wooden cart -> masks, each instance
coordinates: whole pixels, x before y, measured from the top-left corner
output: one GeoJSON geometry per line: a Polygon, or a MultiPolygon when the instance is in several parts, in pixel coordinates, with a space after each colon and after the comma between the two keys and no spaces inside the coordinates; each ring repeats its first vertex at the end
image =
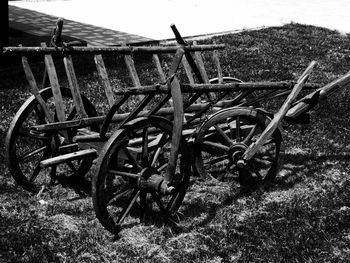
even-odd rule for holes
{"type": "MultiPolygon", "coordinates": [[[[130,222],[128,216],[137,214],[142,221],[147,208],[168,216],[174,215],[180,206],[188,187],[192,168],[205,179],[214,177],[222,181],[226,175],[238,177],[242,185],[249,185],[252,181],[265,182],[273,179],[279,170],[283,153],[281,120],[294,122],[328,93],[346,85],[350,80],[350,73],[323,87],[305,83],[316,62],[311,63],[297,81],[249,83],[223,76],[218,57],[218,50],[223,49],[225,45],[190,45],[183,40],[176,27],[172,25],[178,44],[171,46],[136,46],[92,47],[72,46],[62,43],[49,48],[44,44],[40,47],[5,47],[3,53],[22,54],[22,64],[33,94],[21,107],[11,123],[6,140],[7,157],[9,168],[16,182],[26,190],[36,192],[48,185],[53,185],[62,177],[80,178],[86,174],[95,161],[96,166],[92,181],[92,198],[97,217],[105,228],[114,233],[118,232],[122,224],[130,222]],[[106,114],[99,114],[90,99],[82,94],[72,59],[81,55],[90,55],[93,59],[102,84],[109,109],[106,114]],[[102,56],[123,56],[133,87],[118,89],[113,87],[102,56]],[[143,54],[152,60],[159,78],[150,85],[142,85],[133,56],[143,54]],[[35,54],[43,58],[50,86],[39,89],[27,57],[35,54]],[[289,95],[280,110],[274,115],[253,106],[262,100],[282,95],[289,95]],[[209,51],[217,69],[217,75],[210,79],[205,69],[202,55],[209,51]],[[63,61],[69,88],[61,87],[53,58],[63,61]],[[301,100],[293,102],[303,88],[317,89],[301,100]],[[189,79],[186,85],[181,75],[181,71],[189,79]],[[253,93],[261,90],[258,97],[253,93]]],[[[60,32],[61,21],[56,32],[60,32]]]]}

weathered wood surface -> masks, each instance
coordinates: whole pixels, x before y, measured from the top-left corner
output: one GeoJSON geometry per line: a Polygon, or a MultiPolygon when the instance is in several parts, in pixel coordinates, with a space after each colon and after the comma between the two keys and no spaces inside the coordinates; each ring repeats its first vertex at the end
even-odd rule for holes
{"type": "Polygon", "coordinates": [[[171,81],[168,82],[168,86],[170,87],[171,91],[171,96],[173,101],[174,109],[174,113],[173,126],[171,146],[169,159],[167,168],[167,172],[164,178],[165,182],[171,182],[175,173],[177,159],[180,145],[180,141],[182,140],[182,135],[184,116],[183,97],[181,91],[180,84],[175,74],[177,72],[185,52],[183,49],[178,49],[176,53],[172,64],[169,72],[169,76],[174,76],[171,81]]]}
{"type": "MultiPolygon", "coordinates": [[[[258,90],[290,90],[294,83],[290,81],[282,81],[280,82],[241,82],[237,82],[218,84],[181,84],[181,91],[185,93],[204,92],[231,91],[258,90]]],[[[138,88],[132,87],[122,90],[113,92],[116,95],[123,95],[130,94],[128,95],[144,94],[157,93],[161,94],[167,93],[171,90],[165,85],[159,84],[153,85],[145,85],[138,88]]],[[[304,89],[316,89],[320,87],[320,85],[315,83],[305,84],[304,89]]]]}
{"type": "Polygon", "coordinates": [[[31,91],[37,100],[40,106],[43,111],[48,122],[54,122],[54,118],[52,114],[49,110],[46,104],[46,103],[40,94],[39,89],[37,85],[36,81],[29,64],[27,58],[23,56],[22,58],[22,62],[23,68],[25,72],[26,77],[31,88],[31,91]]]}
{"type": "Polygon", "coordinates": [[[153,54],[152,58],[153,62],[153,63],[155,66],[160,79],[161,83],[164,83],[164,85],[166,81],[166,77],[161,64],[158,54],[153,54]]]}
{"type": "Polygon", "coordinates": [[[40,167],[43,168],[49,167],[55,165],[65,162],[78,159],[89,157],[96,157],[97,155],[97,151],[93,149],[85,149],[87,150],[83,150],[58,156],[44,160],[40,162],[40,167]]]}
{"type": "Polygon", "coordinates": [[[124,60],[126,64],[128,71],[133,83],[134,87],[138,88],[139,87],[141,86],[141,83],[138,75],[137,72],[134,62],[133,57],[132,59],[131,55],[127,54],[128,55],[124,55],[124,60]]]}
{"type": "Polygon", "coordinates": [[[222,84],[223,82],[223,76],[222,69],[219,58],[218,53],[218,51],[217,50],[213,50],[212,57],[213,61],[217,68],[218,78],[218,84],[222,84]]]}
{"type": "Polygon", "coordinates": [[[281,107],[267,127],[265,129],[256,142],[250,145],[250,147],[244,152],[243,159],[247,161],[251,159],[262,146],[271,136],[278,127],[295,99],[302,89],[316,63],[315,61],[312,61],[307,68],[300,77],[297,82],[292,91],[287,98],[281,107]]]}
{"type": "MultiPolygon", "coordinates": [[[[205,67],[204,62],[201,53],[202,52],[196,51],[195,50],[194,55],[197,67],[201,76],[203,83],[209,84],[209,78],[205,69],[205,67]]],[[[195,45],[198,43],[194,42],[194,46],[195,45]]]]}
{"type": "Polygon", "coordinates": [[[295,118],[300,115],[304,113],[314,106],[321,100],[325,98],[340,89],[350,85],[350,70],[349,72],[328,84],[324,86],[319,88],[315,91],[309,94],[303,98],[294,103],[291,109],[287,112],[286,116],[293,118],[295,118]]]}
{"type": "MultiPolygon", "coordinates": [[[[143,53],[154,54],[171,53],[175,53],[180,46],[152,46],[148,47],[142,46],[138,47],[134,46],[128,46],[106,47],[87,47],[75,46],[73,47],[10,47],[4,47],[1,52],[5,53],[28,54],[28,53],[35,54],[99,54],[122,54],[143,53]]],[[[226,45],[220,44],[215,45],[211,44],[211,45],[184,46],[183,49],[188,52],[201,51],[209,51],[218,49],[224,49],[226,45]]]]}
{"type": "Polygon", "coordinates": [[[183,57],[182,62],[183,66],[185,70],[185,72],[190,84],[195,84],[195,79],[194,81],[193,73],[192,69],[187,60],[186,57],[183,57]]]}
{"type": "Polygon", "coordinates": [[[85,111],[82,99],[78,82],[74,69],[72,58],[70,55],[66,55],[63,59],[69,84],[71,91],[75,107],[78,114],[80,118],[85,117],[87,117],[86,111],[85,111]]]}
{"type": "MultiPolygon", "coordinates": [[[[59,121],[65,121],[65,107],[64,107],[62,95],[60,90],[60,86],[57,75],[52,56],[48,54],[49,55],[45,55],[45,64],[47,73],[50,81],[51,87],[53,94],[55,105],[57,117],[59,121]]],[[[42,47],[45,48],[47,44],[43,43],[42,42],[42,47]]]]}
{"type": "Polygon", "coordinates": [[[111,107],[114,105],[115,101],[114,95],[113,92],[105,65],[103,59],[102,55],[98,54],[100,55],[95,55],[94,58],[97,70],[103,85],[108,102],[109,106],[111,107]]]}

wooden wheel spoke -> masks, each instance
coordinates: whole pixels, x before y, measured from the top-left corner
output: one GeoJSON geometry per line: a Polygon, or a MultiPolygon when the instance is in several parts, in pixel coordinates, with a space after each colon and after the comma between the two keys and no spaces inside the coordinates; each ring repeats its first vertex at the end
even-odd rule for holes
{"type": "Polygon", "coordinates": [[[155,167],[159,158],[160,154],[162,150],[162,148],[165,144],[168,137],[167,137],[165,133],[161,134],[160,134],[157,136],[158,138],[154,140],[156,141],[158,146],[156,150],[155,150],[153,155],[151,159],[152,159],[151,163],[151,167],[155,167]],[[158,137],[159,136],[161,137],[158,137]]]}
{"type": "Polygon", "coordinates": [[[76,115],[77,112],[75,107],[73,107],[71,111],[67,117],[67,121],[73,120],[73,119],[76,115]]]}
{"type": "Polygon", "coordinates": [[[152,191],[151,193],[152,197],[157,204],[162,213],[166,214],[167,212],[167,211],[162,202],[158,194],[152,191]]]}
{"type": "Polygon", "coordinates": [[[143,129],[142,136],[142,165],[143,167],[148,166],[148,155],[149,151],[148,146],[148,129],[147,127],[143,129]]]}
{"type": "Polygon", "coordinates": [[[158,147],[154,154],[153,159],[152,157],[151,167],[155,167],[157,161],[159,157],[161,151],[161,147],[158,147]]]}
{"type": "Polygon", "coordinates": [[[139,177],[139,175],[134,173],[125,172],[111,169],[107,171],[109,172],[107,173],[115,174],[113,175],[119,176],[125,178],[136,179],[136,181],[139,177]]]}
{"type": "Polygon", "coordinates": [[[138,170],[136,171],[141,171],[142,169],[142,168],[138,163],[136,159],[134,157],[130,152],[127,147],[123,147],[122,149],[126,156],[133,166],[134,167],[138,170]]]}
{"type": "Polygon", "coordinates": [[[40,123],[42,124],[45,123],[45,114],[43,110],[41,108],[39,104],[34,108],[34,110],[36,113],[40,123]]]}
{"type": "Polygon", "coordinates": [[[209,160],[203,163],[206,165],[212,165],[218,162],[221,162],[227,159],[229,157],[226,155],[221,155],[223,156],[213,157],[209,160]]]}
{"type": "Polygon", "coordinates": [[[255,166],[251,163],[250,162],[249,166],[256,175],[257,176],[259,180],[263,180],[263,177],[255,166]]]}
{"type": "Polygon", "coordinates": [[[38,162],[34,170],[29,179],[29,182],[33,183],[39,174],[40,170],[41,172],[40,162],[38,162]]]}
{"type": "Polygon", "coordinates": [[[265,162],[273,163],[275,160],[273,156],[268,156],[264,155],[260,156],[255,155],[253,158],[254,161],[261,163],[267,163],[265,162]]]}
{"type": "Polygon", "coordinates": [[[78,174],[76,173],[78,172],[76,167],[75,166],[71,161],[67,161],[67,164],[74,174],[78,174]]]}
{"type": "Polygon", "coordinates": [[[104,194],[104,199],[107,205],[111,205],[116,201],[123,197],[123,196],[127,196],[126,197],[134,191],[134,189],[129,187],[131,186],[129,185],[124,186],[122,189],[121,188],[119,184],[118,186],[110,187],[104,194]]]}
{"type": "Polygon", "coordinates": [[[243,144],[244,142],[247,146],[248,145],[254,135],[257,130],[258,124],[255,124],[251,130],[250,131],[246,138],[243,140],[243,144]]]}
{"type": "Polygon", "coordinates": [[[23,161],[31,157],[41,153],[45,151],[47,148],[46,146],[43,146],[39,147],[33,150],[31,150],[25,153],[18,157],[19,162],[20,161],[23,161]]]}
{"type": "Polygon", "coordinates": [[[203,150],[207,151],[208,152],[212,152],[217,154],[220,153],[228,153],[229,149],[230,148],[226,146],[219,143],[207,141],[204,141],[202,145],[203,150]]]}
{"type": "Polygon", "coordinates": [[[56,180],[57,165],[53,165],[51,168],[50,175],[51,179],[50,184],[53,185],[54,185],[54,184],[56,180]]]}
{"type": "Polygon", "coordinates": [[[23,137],[31,138],[41,140],[49,140],[49,137],[47,136],[45,136],[41,134],[36,134],[33,132],[29,130],[25,129],[24,130],[23,128],[19,130],[18,134],[23,137]]]}
{"type": "Polygon", "coordinates": [[[157,168],[157,171],[160,172],[164,170],[168,165],[168,163],[166,163],[157,168]]]}
{"type": "Polygon", "coordinates": [[[238,115],[236,118],[236,142],[240,142],[241,140],[241,131],[240,122],[240,118],[238,115]]]}
{"type": "Polygon", "coordinates": [[[145,213],[147,206],[147,192],[142,190],[140,192],[140,221],[143,222],[145,217],[145,213]]]}
{"type": "Polygon", "coordinates": [[[229,147],[230,146],[233,144],[231,140],[221,128],[222,127],[217,126],[219,125],[214,125],[214,126],[216,130],[223,138],[229,147]]]}
{"type": "Polygon", "coordinates": [[[140,190],[137,189],[136,188],[131,196],[131,197],[127,203],[128,204],[124,207],[122,212],[117,221],[119,224],[123,222],[125,218],[129,213],[131,209],[135,203],[140,194],[140,190]]]}

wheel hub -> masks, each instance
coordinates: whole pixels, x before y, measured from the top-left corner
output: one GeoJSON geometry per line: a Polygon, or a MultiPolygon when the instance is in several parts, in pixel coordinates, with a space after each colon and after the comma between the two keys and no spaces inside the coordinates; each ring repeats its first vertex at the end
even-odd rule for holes
{"type": "Polygon", "coordinates": [[[164,179],[155,168],[151,167],[148,167],[143,169],[140,173],[140,178],[139,176],[138,184],[139,188],[148,191],[154,191],[161,194],[165,195],[166,194],[171,194],[175,189],[174,187],[170,186],[168,186],[168,181],[167,183],[164,179]]]}
{"type": "Polygon", "coordinates": [[[237,166],[238,161],[242,159],[241,157],[242,157],[244,153],[247,149],[248,147],[246,144],[242,143],[236,143],[230,147],[228,155],[229,155],[229,159],[231,164],[233,164],[237,166]]]}

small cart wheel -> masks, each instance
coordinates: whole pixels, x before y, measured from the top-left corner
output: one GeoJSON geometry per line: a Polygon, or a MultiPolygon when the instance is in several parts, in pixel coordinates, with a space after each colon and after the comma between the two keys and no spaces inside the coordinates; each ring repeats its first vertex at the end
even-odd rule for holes
{"type": "Polygon", "coordinates": [[[283,161],[284,147],[281,132],[278,128],[270,140],[265,143],[248,163],[247,168],[243,171],[237,167],[237,162],[249,146],[257,140],[271,120],[268,116],[261,111],[250,108],[236,107],[226,109],[222,110],[212,115],[200,128],[195,139],[195,168],[199,175],[204,178],[215,178],[221,181],[230,181],[235,179],[239,179],[240,183],[249,185],[249,181],[254,182],[261,181],[263,182],[273,180],[278,172],[283,161]],[[247,169],[251,178],[247,179],[247,169]],[[245,178],[239,178],[245,173],[245,178]]]}
{"type": "Polygon", "coordinates": [[[93,177],[92,188],[92,196],[94,209],[98,219],[107,230],[114,234],[118,233],[122,225],[132,225],[144,220],[145,212],[149,210],[159,215],[174,218],[178,209],[181,204],[186,192],[189,183],[190,167],[185,149],[184,140],[180,144],[180,149],[176,173],[173,181],[168,184],[174,190],[168,194],[162,194],[158,191],[154,189],[149,189],[142,187],[140,182],[141,178],[148,178],[154,174],[158,175],[160,179],[164,178],[167,169],[171,144],[172,124],[167,120],[160,117],[151,116],[146,118],[139,118],[132,121],[127,124],[121,129],[116,131],[105,145],[99,156],[96,167],[97,171],[93,177]]]}
{"type": "MultiPolygon", "coordinates": [[[[32,126],[47,123],[43,111],[35,97],[31,96],[19,109],[10,125],[6,139],[6,152],[8,165],[11,173],[16,182],[22,187],[27,190],[35,193],[44,185],[52,184],[57,172],[70,175],[75,174],[82,175],[88,171],[92,164],[92,159],[85,159],[81,161],[73,161],[65,164],[58,167],[54,166],[50,168],[42,169],[40,165],[41,160],[54,156],[55,152],[59,151],[59,147],[63,144],[68,144],[72,141],[63,141],[62,131],[44,132],[36,131],[31,129],[32,126]]],[[[67,120],[73,120],[76,116],[76,111],[72,100],[72,96],[70,90],[66,88],[61,88],[61,92],[66,109],[67,120]]],[[[42,97],[51,112],[55,112],[53,97],[51,88],[47,88],[40,91],[42,97]]],[[[95,108],[87,98],[82,96],[83,102],[88,116],[92,117],[97,115],[95,108]]],[[[67,132],[69,140],[76,134],[76,129],[69,129],[67,132]]],[[[92,130],[98,127],[91,127],[92,130]]]]}

